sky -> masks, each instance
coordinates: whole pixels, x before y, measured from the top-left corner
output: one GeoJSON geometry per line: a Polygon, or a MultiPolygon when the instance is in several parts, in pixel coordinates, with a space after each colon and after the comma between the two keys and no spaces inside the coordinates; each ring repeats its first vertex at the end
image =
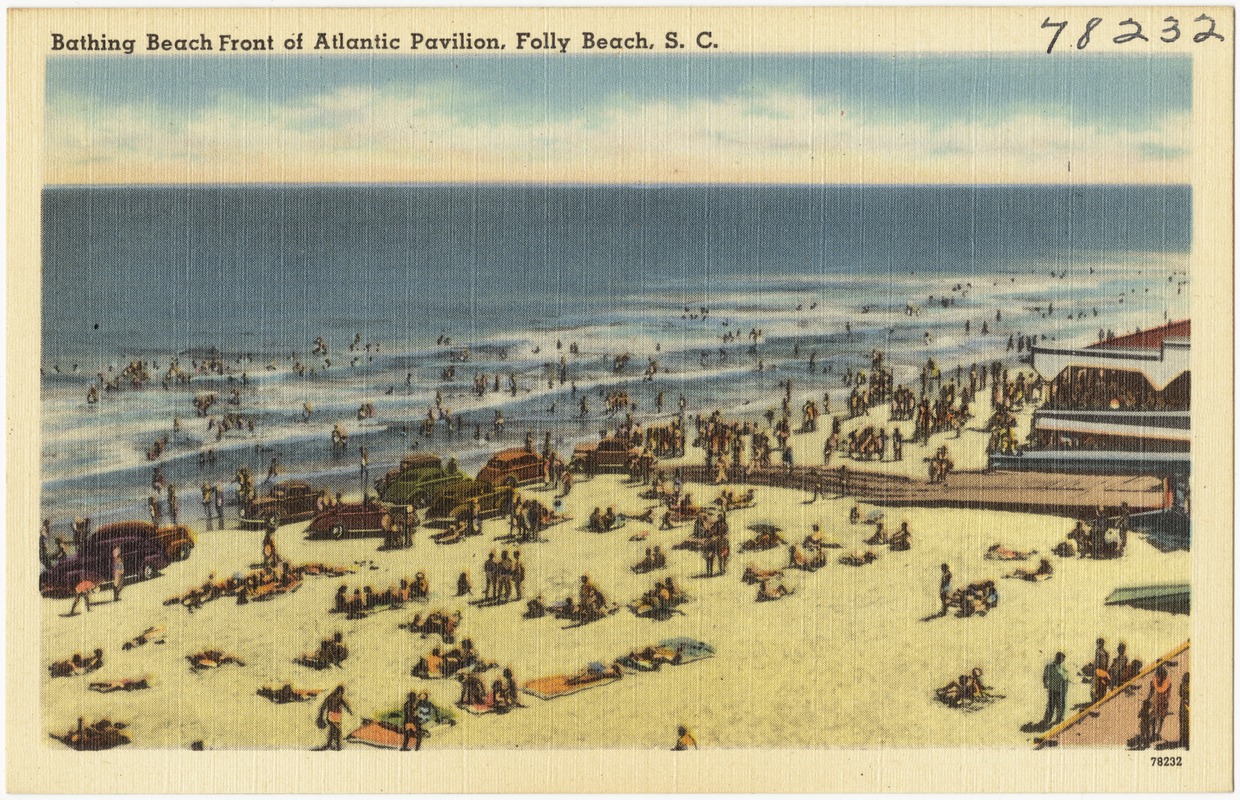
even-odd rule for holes
{"type": "Polygon", "coordinates": [[[54,185],[150,183],[703,183],[861,184],[1189,183],[1192,79],[1190,57],[908,55],[556,55],[541,56],[166,56],[50,56],[46,72],[45,184],[54,185]]]}

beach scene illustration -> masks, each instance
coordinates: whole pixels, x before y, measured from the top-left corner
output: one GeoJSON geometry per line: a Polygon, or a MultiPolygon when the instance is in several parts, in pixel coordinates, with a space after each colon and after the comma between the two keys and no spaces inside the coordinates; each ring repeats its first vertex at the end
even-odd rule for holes
{"type": "Polygon", "coordinates": [[[1190,747],[1192,540],[1190,362],[1193,231],[1192,58],[1181,55],[1060,59],[988,54],[485,53],[436,56],[62,53],[46,59],[41,244],[39,521],[38,596],[40,747],[81,751],[858,748],[1097,748],[1180,755],[1190,747]]]}

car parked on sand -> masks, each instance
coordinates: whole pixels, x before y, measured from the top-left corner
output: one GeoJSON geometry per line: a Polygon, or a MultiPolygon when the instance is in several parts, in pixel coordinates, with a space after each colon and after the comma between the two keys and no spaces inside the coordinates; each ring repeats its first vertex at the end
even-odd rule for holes
{"type": "Polygon", "coordinates": [[[307,528],[308,538],[325,538],[341,539],[347,536],[368,535],[383,535],[382,519],[389,510],[377,501],[368,498],[362,502],[337,504],[317,514],[310,522],[307,528]]]}
{"type": "Polygon", "coordinates": [[[158,527],[149,522],[141,521],[126,521],[103,525],[90,534],[87,540],[88,543],[96,539],[114,538],[135,535],[150,539],[158,545],[169,562],[183,561],[189,558],[196,543],[196,537],[192,530],[182,525],[158,527]]]}
{"type": "Polygon", "coordinates": [[[478,473],[477,479],[497,486],[504,485],[513,487],[542,480],[544,476],[543,469],[543,458],[537,452],[521,448],[513,448],[504,450],[494,455],[478,473]]]}
{"type": "Polygon", "coordinates": [[[467,479],[451,485],[441,491],[431,503],[426,513],[427,520],[440,519],[462,519],[469,513],[473,501],[477,500],[482,518],[489,518],[503,514],[510,509],[515,490],[511,485],[496,486],[486,481],[467,479]]]}
{"type": "Polygon", "coordinates": [[[84,579],[88,579],[100,587],[111,586],[113,575],[113,549],[120,547],[126,580],[146,580],[154,577],[169,564],[169,559],[155,539],[139,533],[120,531],[101,537],[98,532],[87,540],[80,553],[63,558],[50,568],[39,574],[39,589],[41,596],[49,598],[67,598],[73,596],[76,587],[84,579]]]}
{"type": "Polygon", "coordinates": [[[587,474],[591,475],[599,473],[615,472],[626,473],[630,459],[640,456],[641,451],[631,445],[630,440],[623,437],[606,437],[595,443],[578,444],[574,449],[573,463],[587,474]]]}
{"type": "Polygon", "coordinates": [[[381,501],[393,505],[413,505],[417,507],[426,506],[440,490],[453,483],[464,480],[468,477],[459,470],[454,458],[445,466],[440,457],[429,454],[408,456],[402,460],[402,467],[389,473],[375,483],[381,501]]]}
{"type": "Polygon", "coordinates": [[[319,512],[317,504],[322,491],[302,481],[284,481],[275,484],[266,496],[252,500],[243,509],[240,515],[240,523],[243,528],[263,527],[269,525],[275,526],[312,518],[319,512]]]}

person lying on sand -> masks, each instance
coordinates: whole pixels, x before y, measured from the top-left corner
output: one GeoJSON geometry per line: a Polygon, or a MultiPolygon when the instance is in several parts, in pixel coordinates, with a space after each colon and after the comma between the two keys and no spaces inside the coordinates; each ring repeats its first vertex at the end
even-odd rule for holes
{"type": "Polygon", "coordinates": [[[992,560],[1027,560],[1037,550],[1025,552],[1009,549],[1005,547],[1000,543],[995,543],[988,548],[984,558],[992,560]]]}
{"type": "Polygon", "coordinates": [[[122,722],[112,722],[106,719],[101,720],[89,726],[83,725],[83,719],[79,718],[76,730],[63,734],[49,734],[54,738],[76,750],[83,751],[95,751],[108,749],[131,742],[129,736],[123,732],[128,726],[122,722]]]}
{"type": "Polygon", "coordinates": [[[1033,582],[1049,580],[1053,573],[1053,568],[1049,560],[1044,558],[1040,562],[1039,566],[1036,570],[1030,571],[1019,568],[1005,576],[1007,578],[1017,578],[1033,582]]]}
{"type": "Polygon", "coordinates": [[[131,691],[149,689],[148,675],[137,679],[124,678],[116,680],[93,682],[88,685],[89,689],[102,693],[108,693],[116,691],[131,691]]]}
{"type": "Polygon", "coordinates": [[[97,648],[91,656],[84,656],[80,653],[76,653],[68,659],[51,663],[49,667],[50,677],[66,677],[84,674],[95,671],[103,666],[103,650],[97,648]]]}
{"type": "Polygon", "coordinates": [[[756,584],[768,580],[775,579],[779,579],[783,577],[783,571],[779,569],[761,569],[752,564],[747,566],[742,578],[743,582],[750,584],[756,584]]]}
{"type": "Polygon", "coordinates": [[[653,524],[654,519],[653,517],[656,506],[650,506],[639,514],[630,514],[626,513],[622,515],[625,520],[634,520],[646,523],[647,524],[653,524]]]}
{"type": "Polygon", "coordinates": [[[278,704],[284,704],[294,702],[305,702],[312,699],[323,691],[319,689],[294,689],[291,685],[286,683],[279,689],[274,689],[270,686],[264,686],[257,690],[256,694],[278,704]]]}
{"type": "Polygon", "coordinates": [[[580,685],[606,679],[621,677],[622,673],[618,662],[605,667],[601,662],[592,662],[586,669],[567,678],[565,682],[569,685],[580,685]]]}
{"type": "Polygon", "coordinates": [[[122,644],[122,650],[129,650],[146,644],[152,642],[156,644],[164,644],[165,642],[161,635],[165,629],[163,626],[150,626],[142,634],[122,644]]]}
{"type": "Polygon", "coordinates": [[[185,657],[191,663],[193,670],[216,668],[231,663],[240,666],[246,665],[235,655],[212,649],[207,649],[185,657]]]}
{"type": "Polygon", "coordinates": [[[852,566],[864,566],[876,560],[878,556],[874,551],[870,550],[863,551],[855,551],[852,553],[842,556],[837,560],[840,564],[852,566]]]}
{"type": "Polygon", "coordinates": [[[747,541],[742,544],[742,549],[747,550],[768,550],[788,543],[775,530],[765,530],[760,532],[753,538],[747,541]]]}

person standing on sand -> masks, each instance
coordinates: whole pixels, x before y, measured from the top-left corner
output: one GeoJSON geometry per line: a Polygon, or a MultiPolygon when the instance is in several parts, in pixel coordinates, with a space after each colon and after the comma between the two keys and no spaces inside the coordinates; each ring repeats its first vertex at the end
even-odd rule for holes
{"type": "Polygon", "coordinates": [[[948,564],[944,563],[941,566],[941,574],[939,592],[941,606],[940,617],[945,617],[947,614],[952,587],[952,579],[953,577],[948,564]]]}
{"type": "Polygon", "coordinates": [[[328,738],[324,745],[314,749],[319,750],[342,750],[342,724],[344,711],[353,714],[345,698],[345,688],[343,683],[330,693],[320,706],[317,719],[317,724],[320,729],[327,728],[328,732],[328,738]]]}
{"type": "Polygon", "coordinates": [[[212,491],[213,499],[219,523],[224,523],[224,496],[218,484],[212,484],[212,491]]]}
{"type": "Polygon", "coordinates": [[[1178,717],[1179,735],[1178,744],[1184,749],[1189,749],[1190,693],[1190,674],[1186,671],[1182,676],[1179,691],[1179,713],[1178,717]]]}
{"type": "Polygon", "coordinates": [[[413,751],[418,751],[424,737],[424,730],[421,723],[419,712],[420,700],[428,696],[424,692],[420,697],[417,693],[410,691],[402,708],[403,726],[403,739],[400,751],[409,751],[410,740],[414,743],[413,751]]]}
{"type": "Polygon", "coordinates": [[[114,602],[119,601],[125,575],[125,568],[120,546],[112,549],[112,577],[113,575],[112,587],[114,595],[114,602]]]}
{"type": "Polygon", "coordinates": [[[1158,667],[1150,686],[1149,699],[1151,703],[1152,740],[1161,740],[1163,724],[1168,715],[1172,682],[1165,665],[1158,667]]]}
{"type": "Polygon", "coordinates": [[[91,605],[89,595],[96,587],[94,582],[87,578],[84,578],[76,584],[74,591],[74,600],[68,616],[75,616],[77,612],[78,601],[85,601],[85,610],[89,612],[91,605]]]}
{"type": "Polygon", "coordinates": [[[522,586],[526,576],[524,563],[520,559],[520,550],[514,550],[513,555],[512,581],[518,601],[523,598],[523,593],[522,586]]]}
{"type": "Polygon", "coordinates": [[[1063,652],[1057,652],[1053,661],[1045,666],[1043,677],[1043,683],[1048,693],[1047,707],[1041,724],[1044,728],[1063,721],[1066,705],[1066,696],[1069,679],[1068,673],[1063,666],[1066,657],[1063,652]]]}

